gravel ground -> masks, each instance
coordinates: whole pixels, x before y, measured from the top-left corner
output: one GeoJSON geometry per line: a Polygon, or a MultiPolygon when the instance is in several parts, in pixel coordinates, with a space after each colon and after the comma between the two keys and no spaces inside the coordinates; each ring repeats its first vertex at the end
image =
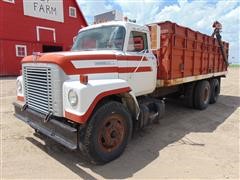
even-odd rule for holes
{"type": "Polygon", "coordinates": [[[196,178],[239,179],[239,136],[240,88],[239,86],[240,68],[230,68],[227,78],[222,79],[221,95],[217,103],[209,106],[206,110],[202,111],[194,110],[183,107],[181,103],[172,101],[167,101],[166,106],[166,114],[160,125],[152,125],[143,131],[136,134],[129,144],[126,150],[120,158],[103,166],[95,166],[85,163],[77,152],[73,152],[48,139],[34,135],[32,129],[24,123],[20,121],[13,116],[13,107],[11,103],[16,100],[15,93],[15,78],[1,78],[0,81],[1,92],[0,97],[1,102],[0,112],[1,122],[0,126],[1,130],[1,159],[2,163],[1,170],[1,179],[19,178],[23,179],[27,178],[31,179],[35,178],[54,179],[93,179],[112,178],[116,179],[125,178],[147,179],[160,178],[196,178]]]}

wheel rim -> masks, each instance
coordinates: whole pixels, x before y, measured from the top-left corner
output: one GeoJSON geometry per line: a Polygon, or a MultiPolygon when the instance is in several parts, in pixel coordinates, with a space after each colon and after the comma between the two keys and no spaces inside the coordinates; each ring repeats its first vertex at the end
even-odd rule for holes
{"type": "Polygon", "coordinates": [[[118,148],[122,143],[124,139],[125,131],[126,128],[125,127],[124,120],[122,116],[115,114],[105,119],[105,120],[102,126],[98,135],[98,142],[103,150],[103,151],[108,152],[110,152],[118,148]]]}

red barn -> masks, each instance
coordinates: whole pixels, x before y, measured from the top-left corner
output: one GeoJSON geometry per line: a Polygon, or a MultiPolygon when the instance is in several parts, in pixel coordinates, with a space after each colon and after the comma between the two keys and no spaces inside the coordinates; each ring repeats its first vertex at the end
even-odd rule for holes
{"type": "Polygon", "coordinates": [[[73,41],[73,38],[81,27],[87,26],[87,23],[76,1],[77,0],[4,0],[0,0],[0,76],[5,75],[18,75],[20,71],[21,65],[20,63],[22,58],[35,52],[46,52],[68,50],[70,49],[73,41]]]}

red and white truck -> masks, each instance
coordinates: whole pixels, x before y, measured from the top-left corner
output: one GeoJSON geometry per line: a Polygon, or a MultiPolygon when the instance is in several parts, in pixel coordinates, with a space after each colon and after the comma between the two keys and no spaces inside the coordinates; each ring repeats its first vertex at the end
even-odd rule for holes
{"type": "Polygon", "coordinates": [[[22,61],[22,75],[17,78],[17,100],[14,104],[16,117],[26,122],[38,132],[51,138],[72,150],[78,150],[92,162],[99,164],[108,162],[120,156],[124,150],[134,130],[143,127],[152,122],[158,122],[163,115],[165,106],[164,99],[172,94],[181,96],[187,106],[201,110],[207,108],[209,103],[215,103],[220,92],[220,78],[225,76],[227,72],[228,43],[221,41],[220,30],[221,28],[217,22],[213,36],[209,36],[178,25],[169,21],[141,26],[134,23],[119,21],[114,21],[89,26],[80,30],[76,38],[71,51],[67,52],[48,53],[44,54],[38,53],[25,57],[22,61]]]}

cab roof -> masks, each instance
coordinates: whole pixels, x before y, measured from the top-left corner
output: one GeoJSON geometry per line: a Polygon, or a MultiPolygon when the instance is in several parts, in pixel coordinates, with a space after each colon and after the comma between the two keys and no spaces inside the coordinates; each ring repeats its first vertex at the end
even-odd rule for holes
{"type": "Polygon", "coordinates": [[[98,24],[90,25],[81,29],[80,31],[79,29],[79,32],[84,31],[89,29],[100,28],[98,27],[117,25],[125,27],[126,29],[131,28],[133,28],[137,30],[145,31],[149,31],[148,27],[146,26],[142,26],[135,23],[122,21],[110,21],[108,22],[100,23],[98,24]]]}

